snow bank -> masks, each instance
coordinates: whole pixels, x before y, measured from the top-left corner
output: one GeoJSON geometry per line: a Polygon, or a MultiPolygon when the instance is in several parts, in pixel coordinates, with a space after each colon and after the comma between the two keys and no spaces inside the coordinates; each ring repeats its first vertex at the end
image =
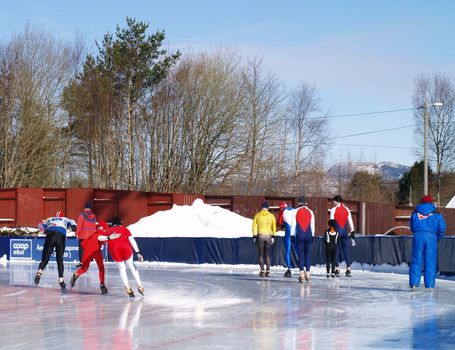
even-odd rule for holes
{"type": "Polygon", "coordinates": [[[142,218],[137,222],[128,226],[128,228],[134,237],[205,237],[228,238],[252,237],[252,219],[247,218],[220,207],[206,204],[200,199],[196,199],[191,206],[185,205],[181,206],[173,205],[172,209],[164,211],[160,211],[150,216],[142,218]]]}

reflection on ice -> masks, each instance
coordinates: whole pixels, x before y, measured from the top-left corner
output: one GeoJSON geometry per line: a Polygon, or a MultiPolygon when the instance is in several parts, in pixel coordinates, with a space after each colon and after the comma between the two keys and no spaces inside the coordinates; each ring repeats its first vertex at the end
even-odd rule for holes
{"type": "MultiPolygon", "coordinates": [[[[453,301],[455,281],[438,280],[436,289],[432,292],[423,288],[411,292],[407,285],[407,275],[354,270],[353,278],[326,279],[323,266],[312,268],[312,277],[309,283],[298,283],[295,272],[293,278],[282,278],[283,268],[273,268],[270,280],[259,279],[255,266],[248,267],[147,265],[139,265],[147,293],[145,297],[130,298],[126,295],[115,265],[107,264],[107,282],[109,294],[101,296],[98,284],[98,272],[95,266],[89,270],[73,289],[63,293],[58,289],[56,263],[48,265],[38,288],[32,284],[37,263],[10,263],[0,266],[0,287],[4,301],[0,304],[2,349],[146,349],[150,348],[173,349],[235,348],[240,349],[272,349],[431,348],[454,348],[455,334],[452,330],[455,322],[455,305],[453,301]]],[[[67,263],[65,276],[68,281],[74,267],[67,263]]]]}

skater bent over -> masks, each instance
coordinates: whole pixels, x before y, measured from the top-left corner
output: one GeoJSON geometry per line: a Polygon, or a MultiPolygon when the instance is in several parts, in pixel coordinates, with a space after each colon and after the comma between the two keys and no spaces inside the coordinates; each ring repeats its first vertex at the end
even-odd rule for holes
{"type": "Polygon", "coordinates": [[[294,216],[291,228],[291,235],[295,236],[295,243],[297,247],[299,266],[300,271],[299,280],[301,283],[304,279],[309,282],[310,277],[311,259],[313,238],[315,230],[314,212],[307,207],[306,198],[302,196],[298,200],[298,207],[294,216]]]}
{"type": "Polygon", "coordinates": [[[139,251],[136,241],[127,228],[121,225],[121,220],[118,216],[111,220],[113,226],[105,231],[105,235],[109,236],[114,233],[121,234],[118,238],[108,242],[108,249],[111,256],[118,268],[122,281],[125,286],[127,294],[131,297],[135,296],[133,291],[129,283],[126,271],[126,266],[127,264],[134,277],[137,285],[138,291],[140,294],[144,295],[144,288],[140,278],[139,272],[134,265],[133,260],[133,249],[136,254],[138,261],[142,263],[143,258],[139,251]]]}
{"type": "Polygon", "coordinates": [[[291,235],[291,226],[293,218],[295,214],[295,210],[284,202],[281,202],[279,205],[280,212],[279,213],[278,224],[284,226],[285,232],[284,241],[283,239],[285,250],[285,259],[287,267],[287,271],[285,272],[284,277],[291,277],[291,260],[290,256],[292,248],[291,235]]]}
{"type": "Polygon", "coordinates": [[[421,201],[421,204],[417,205],[415,211],[412,213],[410,221],[410,228],[414,235],[412,245],[412,258],[409,273],[409,283],[411,288],[419,287],[421,278],[422,261],[424,264],[424,283],[426,288],[435,288],[437,257],[437,242],[444,236],[446,228],[446,224],[442,214],[437,211],[430,196],[424,196],[421,201]]]}
{"type": "Polygon", "coordinates": [[[39,225],[40,230],[43,230],[46,236],[43,249],[42,258],[34,281],[36,285],[38,285],[42,276],[43,271],[48,263],[55,246],[56,255],[56,259],[58,270],[59,283],[61,288],[65,290],[66,286],[63,278],[64,268],[63,259],[63,255],[65,247],[66,235],[68,229],[75,230],[76,228],[76,223],[74,220],[64,217],[63,212],[58,210],[55,217],[51,217],[39,225]]]}
{"type": "Polygon", "coordinates": [[[328,222],[329,228],[325,231],[323,240],[325,244],[326,266],[326,276],[327,278],[331,277],[335,277],[336,263],[337,249],[338,239],[339,235],[335,228],[336,226],[336,220],[329,220],[328,222]]]}
{"type": "Polygon", "coordinates": [[[330,211],[330,219],[336,221],[336,230],[339,234],[340,241],[338,245],[337,252],[337,267],[335,273],[338,278],[340,274],[339,264],[342,252],[346,262],[347,269],[346,270],[346,276],[351,277],[351,265],[352,261],[348,249],[349,242],[350,243],[355,246],[354,237],[354,227],[351,212],[348,207],[345,206],[342,197],[339,195],[335,195],[332,200],[334,207],[330,211]]]}
{"type": "Polygon", "coordinates": [[[260,273],[260,277],[270,277],[270,268],[271,262],[269,253],[271,245],[273,245],[274,241],[274,236],[276,232],[276,220],[274,215],[268,211],[269,205],[267,201],[264,201],[261,207],[261,211],[255,214],[253,221],[252,231],[254,240],[258,247],[259,259],[260,273]],[[264,272],[264,262],[266,265],[266,269],[264,272]]]}
{"type": "Polygon", "coordinates": [[[86,239],[82,242],[83,252],[82,263],[82,267],[73,273],[70,283],[72,288],[74,287],[76,280],[83,274],[87,271],[89,267],[92,260],[95,259],[98,266],[99,271],[100,287],[102,294],[106,294],[109,291],[105,285],[105,271],[103,262],[103,258],[101,248],[105,242],[119,238],[121,234],[112,234],[109,236],[105,236],[105,231],[108,227],[106,221],[100,220],[98,224],[97,229],[93,235],[86,239]]]}

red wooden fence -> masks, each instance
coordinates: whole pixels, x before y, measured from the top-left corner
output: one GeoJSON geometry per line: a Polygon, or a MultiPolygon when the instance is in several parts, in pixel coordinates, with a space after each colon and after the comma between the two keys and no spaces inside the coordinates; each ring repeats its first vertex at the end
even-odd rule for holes
{"type": "MultiPolygon", "coordinates": [[[[126,225],[137,222],[140,218],[154,214],[158,211],[171,209],[173,204],[182,205],[191,205],[196,198],[202,199],[205,203],[219,206],[250,218],[259,210],[262,202],[268,200],[272,211],[277,213],[279,203],[284,201],[291,205],[296,206],[296,198],[290,197],[238,196],[227,196],[193,195],[178,193],[165,193],[78,188],[57,189],[49,188],[15,188],[15,189],[0,189],[0,226],[15,227],[36,227],[41,220],[55,214],[58,210],[62,210],[67,217],[76,219],[86,202],[91,202],[97,218],[108,221],[115,216],[121,216],[126,225]]],[[[346,201],[346,204],[351,210],[356,231],[367,234],[382,234],[393,227],[402,226],[408,226],[409,217],[414,207],[352,201],[346,201]]],[[[315,213],[317,235],[321,235],[327,225],[329,211],[331,204],[327,197],[310,197],[307,204],[315,213]]],[[[447,234],[451,235],[455,234],[455,209],[441,209],[448,224],[447,234]]],[[[408,229],[398,228],[393,231],[397,234],[410,234],[408,229]]]]}

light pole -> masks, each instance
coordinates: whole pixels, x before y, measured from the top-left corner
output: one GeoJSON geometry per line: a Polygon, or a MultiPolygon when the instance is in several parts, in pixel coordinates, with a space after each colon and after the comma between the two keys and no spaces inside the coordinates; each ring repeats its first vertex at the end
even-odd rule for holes
{"type": "Polygon", "coordinates": [[[429,122],[428,107],[433,106],[441,106],[444,104],[440,102],[438,102],[434,103],[426,104],[418,108],[424,110],[424,196],[428,195],[428,140],[429,122]]]}

